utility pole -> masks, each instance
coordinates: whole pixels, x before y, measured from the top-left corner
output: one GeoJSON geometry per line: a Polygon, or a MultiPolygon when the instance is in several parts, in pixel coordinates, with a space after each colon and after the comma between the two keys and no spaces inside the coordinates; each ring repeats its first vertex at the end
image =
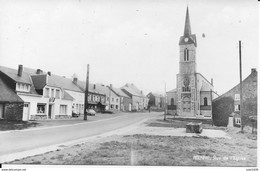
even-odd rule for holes
{"type": "Polygon", "coordinates": [[[87,116],[88,102],[88,96],[89,82],[89,64],[87,64],[87,72],[86,81],[85,96],[84,111],[84,120],[87,120],[87,116]]]}
{"type": "Polygon", "coordinates": [[[240,79],[240,111],[241,123],[240,121],[241,127],[241,132],[243,132],[243,124],[242,120],[243,110],[243,100],[242,89],[243,85],[242,84],[242,61],[241,57],[242,59],[241,54],[241,40],[239,40],[239,63],[240,67],[239,65],[240,79]]]}
{"type": "Polygon", "coordinates": [[[164,86],[165,90],[164,89],[165,97],[165,107],[164,120],[166,120],[167,108],[168,104],[167,106],[167,101],[166,88],[166,82],[165,84],[165,88],[164,86]]]}

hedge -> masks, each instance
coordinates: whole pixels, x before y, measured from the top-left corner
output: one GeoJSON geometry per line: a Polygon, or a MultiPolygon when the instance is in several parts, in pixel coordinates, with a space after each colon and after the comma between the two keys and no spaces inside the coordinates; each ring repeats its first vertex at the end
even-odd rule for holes
{"type": "Polygon", "coordinates": [[[229,119],[229,115],[234,111],[234,100],[230,97],[224,97],[215,101],[213,101],[212,108],[212,114],[213,124],[216,126],[227,126],[228,124],[229,119]]]}

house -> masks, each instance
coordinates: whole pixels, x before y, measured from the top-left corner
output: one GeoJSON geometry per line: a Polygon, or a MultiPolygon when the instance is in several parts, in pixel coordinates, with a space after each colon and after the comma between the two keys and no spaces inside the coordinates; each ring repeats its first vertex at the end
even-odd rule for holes
{"type": "Polygon", "coordinates": [[[147,94],[147,98],[149,99],[149,103],[147,104],[149,104],[151,108],[156,109],[163,109],[165,105],[164,102],[165,101],[163,95],[158,94],[150,92],[151,93],[147,94]]]}
{"type": "Polygon", "coordinates": [[[60,119],[69,118],[72,116],[72,112],[83,113],[84,101],[84,93],[79,87],[74,84],[72,79],[69,79],[61,76],[55,75],[50,72],[44,72],[40,69],[34,70],[36,69],[25,68],[20,64],[17,70],[5,67],[0,67],[0,78],[6,80],[8,86],[22,99],[24,103],[23,110],[23,120],[51,119],[60,119]]]}
{"type": "Polygon", "coordinates": [[[132,102],[131,105],[132,103],[132,109],[130,110],[135,110],[137,111],[145,109],[149,108],[148,107],[148,99],[141,90],[139,90],[134,84],[130,84],[128,83],[122,87],[121,90],[131,98],[132,102]]]}
{"type": "MultiPolygon", "coordinates": [[[[0,119],[13,120],[22,120],[23,118],[23,111],[24,103],[22,99],[15,93],[15,90],[10,87],[9,86],[1,76],[0,79],[0,119]]],[[[0,70],[0,75],[2,74],[0,70]]]]}
{"type": "Polygon", "coordinates": [[[112,83],[109,87],[111,91],[112,91],[120,97],[120,110],[123,111],[131,111],[132,102],[130,97],[120,89],[118,88],[113,87],[112,85],[112,83]]]}
{"type": "MultiPolygon", "coordinates": [[[[243,114],[244,118],[243,120],[246,126],[251,124],[250,117],[251,116],[257,116],[257,72],[255,68],[251,68],[251,74],[246,78],[242,81],[243,104],[243,114]]],[[[228,91],[217,98],[213,100],[213,102],[220,101],[225,97],[229,97],[233,99],[234,103],[234,109],[233,113],[230,113],[231,116],[234,115],[235,125],[239,126],[241,122],[240,109],[240,83],[228,91]]]]}
{"type": "MultiPolygon", "coordinates": [[[[106,94],[97,89],[96,84],[89,84],[88,93],[88,109],[93,109],[98,112],[103,111],[105,110],[106,106],[106,94]]],[[[86,86],[86,82],[80,81],[75,81],[74,79],[74,84],[75,84],[84,92],[85,92],[86,86]]]]}

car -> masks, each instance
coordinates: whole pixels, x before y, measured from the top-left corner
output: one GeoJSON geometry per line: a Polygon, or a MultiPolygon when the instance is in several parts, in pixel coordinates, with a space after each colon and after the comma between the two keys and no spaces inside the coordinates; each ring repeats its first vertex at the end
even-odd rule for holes
{"type": "Polygon", "coordinates": [[[96,112],[92,109],[87,109],[87,115],[91,116],[95,116],[96,112]]]}
{"type": "Polygon", "coordinates": [[[79,114],[74,112],[72,112],[72,117],[79,117],[79,114]]]}
{"type": "Polygon", "coordinates": [[[101,111],[101,113],[104,113],[113,114],[114,112],[110,110],[103,110],[105,111],[101,111]]]}

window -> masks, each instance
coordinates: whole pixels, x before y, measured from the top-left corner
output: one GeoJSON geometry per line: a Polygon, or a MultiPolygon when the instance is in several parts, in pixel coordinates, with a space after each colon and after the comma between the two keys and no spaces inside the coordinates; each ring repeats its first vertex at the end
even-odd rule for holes
{"type": "Polygon", "coordinates": [[[189,61],[189,50],[186,48],[184,51],[184,61],[189,61]]]}
{"type": "Polygon", "coordinates": [[[49,88],[45,88],[45,97],[47,97],[48,99],[49,95],[49,88]]]}
{"type": "Polygon", "coordinates": [[[112,102],[114,102],[114,98],[112,98],[112,102]]]}
{"type": "Polygon", "coordinates": [[[235,105],[235,111],[240,111],[240,105],[235,105]]]}
{"type": "Polygon", "coordinates": [[[171,98],[171,105],[174,105],[174,98],[171,98]]]}
{"type": "Polygon", "coordinates": [[[207,97],[204,97],[204,106],[208,106],[208,104],[207,97]]]}
{"type": "Polygon", "coordinates": [[[60,114],[62,115],[66,115],[67,113],[67,105],[60,105],[60,114]]]}
{"type": "Polygon", "coordinates": [[[240,101],[240,94],[235,94],[235,101],[240,101]]]}
{"type": "Polygon", "coordinates": [[[91,101],[91,95],[88,94],[88,101],[91,101]]]}
{"type": "Polygon", "coordinates": [[[45,114],[45,104],[37,104],[37,114],[45,114]]]}
{"type": "Polygon", "coordinates": [[[54,89],[51,89],[51,97],[54,97],[54,89]]]}
{"type": "Polygon", "coordinates": [[[116,101],[117,102],[120,100],[117,98],[116,101]]]}
{"type": "Polygon", "coordinates": [[[118,109],[118,105],[116,105],[116,109],[118,109]]]}
{"type": "Polygon", "coordinates": [[[110,105],[110,108],[113,109],[114,107],[114,105],[110,105]]]}
{"type": "Polygon", "coordinates": [[[241,119],[239,118],[235,118],[235,123],[239,125],[241,124],[241,119]]]}
{"type": "Polygon", "coordinates": [[[190,92],[190,88],[188,87],[182,87],[182,91],[185,92],[190,92]]]}
{"type": "Polygon", "coordinates": [[[57,89],[56,92],[56,96],[55,96],[58,100],[60,97],[60,90],[57,89]]]}

